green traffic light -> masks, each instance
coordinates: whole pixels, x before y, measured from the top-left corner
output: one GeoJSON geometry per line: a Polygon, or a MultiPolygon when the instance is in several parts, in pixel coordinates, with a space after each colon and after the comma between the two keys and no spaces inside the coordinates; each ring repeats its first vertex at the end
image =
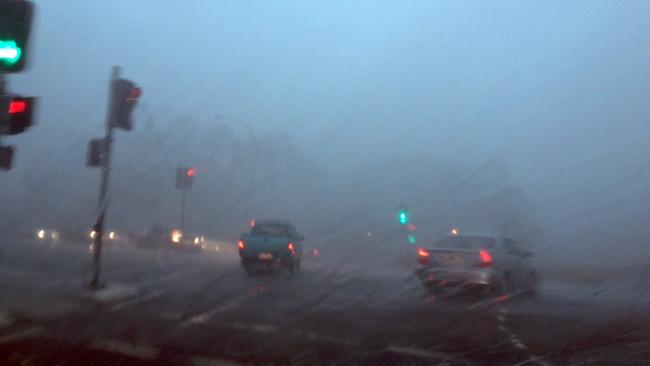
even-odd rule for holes
{"type": "Polygon", "coordinates": [[[16,63],[20,58],[22,53],[21,48],[17,46],[15,40],[10,40],[6,41],[0,40],[0,60],[6,63],[11,65],[16,63]]]}
{"type": "Polygon", "coordinates": [[[399,222],[404,225],[408,223],[408,216],[406,211],[400,211],[399,214],[399,222]]]}
{"type": "Polygon", "coordinates": [[[417,239],[411,234],[409,234],[407,238],[410,244],[415,244],[417,243],[417,239]]]}

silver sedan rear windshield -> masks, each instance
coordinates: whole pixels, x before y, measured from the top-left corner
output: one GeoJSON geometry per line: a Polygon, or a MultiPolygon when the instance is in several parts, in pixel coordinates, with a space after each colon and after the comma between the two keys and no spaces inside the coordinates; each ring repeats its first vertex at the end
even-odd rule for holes
{"type": "Polygon", "coordinates": [[[494,244],[494,238],[486,237],[458,236],[460,237],[446,237],[439,240],[434,243],[434,247],[443,248],[472,249],[490,249],[494,244]]]}

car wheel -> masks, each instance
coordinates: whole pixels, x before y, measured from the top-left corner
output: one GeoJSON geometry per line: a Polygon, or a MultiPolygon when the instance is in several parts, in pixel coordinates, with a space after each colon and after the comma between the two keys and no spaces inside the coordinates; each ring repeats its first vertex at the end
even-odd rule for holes
{"type": "Polygon", "coordinates": [[[251,275],[252,271],[252,267],[251,264],[247,263],[242,261],[242,267],[244,271],[247,275],[251,275]]]}

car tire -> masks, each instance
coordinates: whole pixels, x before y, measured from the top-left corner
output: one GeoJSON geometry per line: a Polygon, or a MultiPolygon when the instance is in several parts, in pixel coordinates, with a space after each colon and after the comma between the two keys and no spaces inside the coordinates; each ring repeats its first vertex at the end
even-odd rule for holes
{"type": "Polygon", "coordinates": [[[245,273],[250,276],[252,273],[252,268],[251,264],[247,263],[243,261],[242,262],[242,267],[245,273]]]}

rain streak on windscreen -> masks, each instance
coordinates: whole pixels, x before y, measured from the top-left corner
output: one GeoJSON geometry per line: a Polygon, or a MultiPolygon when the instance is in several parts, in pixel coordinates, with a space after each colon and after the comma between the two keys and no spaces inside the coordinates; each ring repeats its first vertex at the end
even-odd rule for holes
{"type": "Polygon", "coordinates": [[[35,0],[29,47],[20,45],[23,32],[10,33],[6,27],[23,27],[24,21],[7,21],[6,4],[24,5],[26,0],[0,0],[0,365],[134,364],[114,357],[134,357],[154,364],[371,365],[593,365],[593,359],[606,366],[650,363],[650,0],[548,0],[542,1],[396,0],[247,1],[225,0],[35,0]],[[1,69],[23,57],[28,68],[11,74],[1,69]]]}

